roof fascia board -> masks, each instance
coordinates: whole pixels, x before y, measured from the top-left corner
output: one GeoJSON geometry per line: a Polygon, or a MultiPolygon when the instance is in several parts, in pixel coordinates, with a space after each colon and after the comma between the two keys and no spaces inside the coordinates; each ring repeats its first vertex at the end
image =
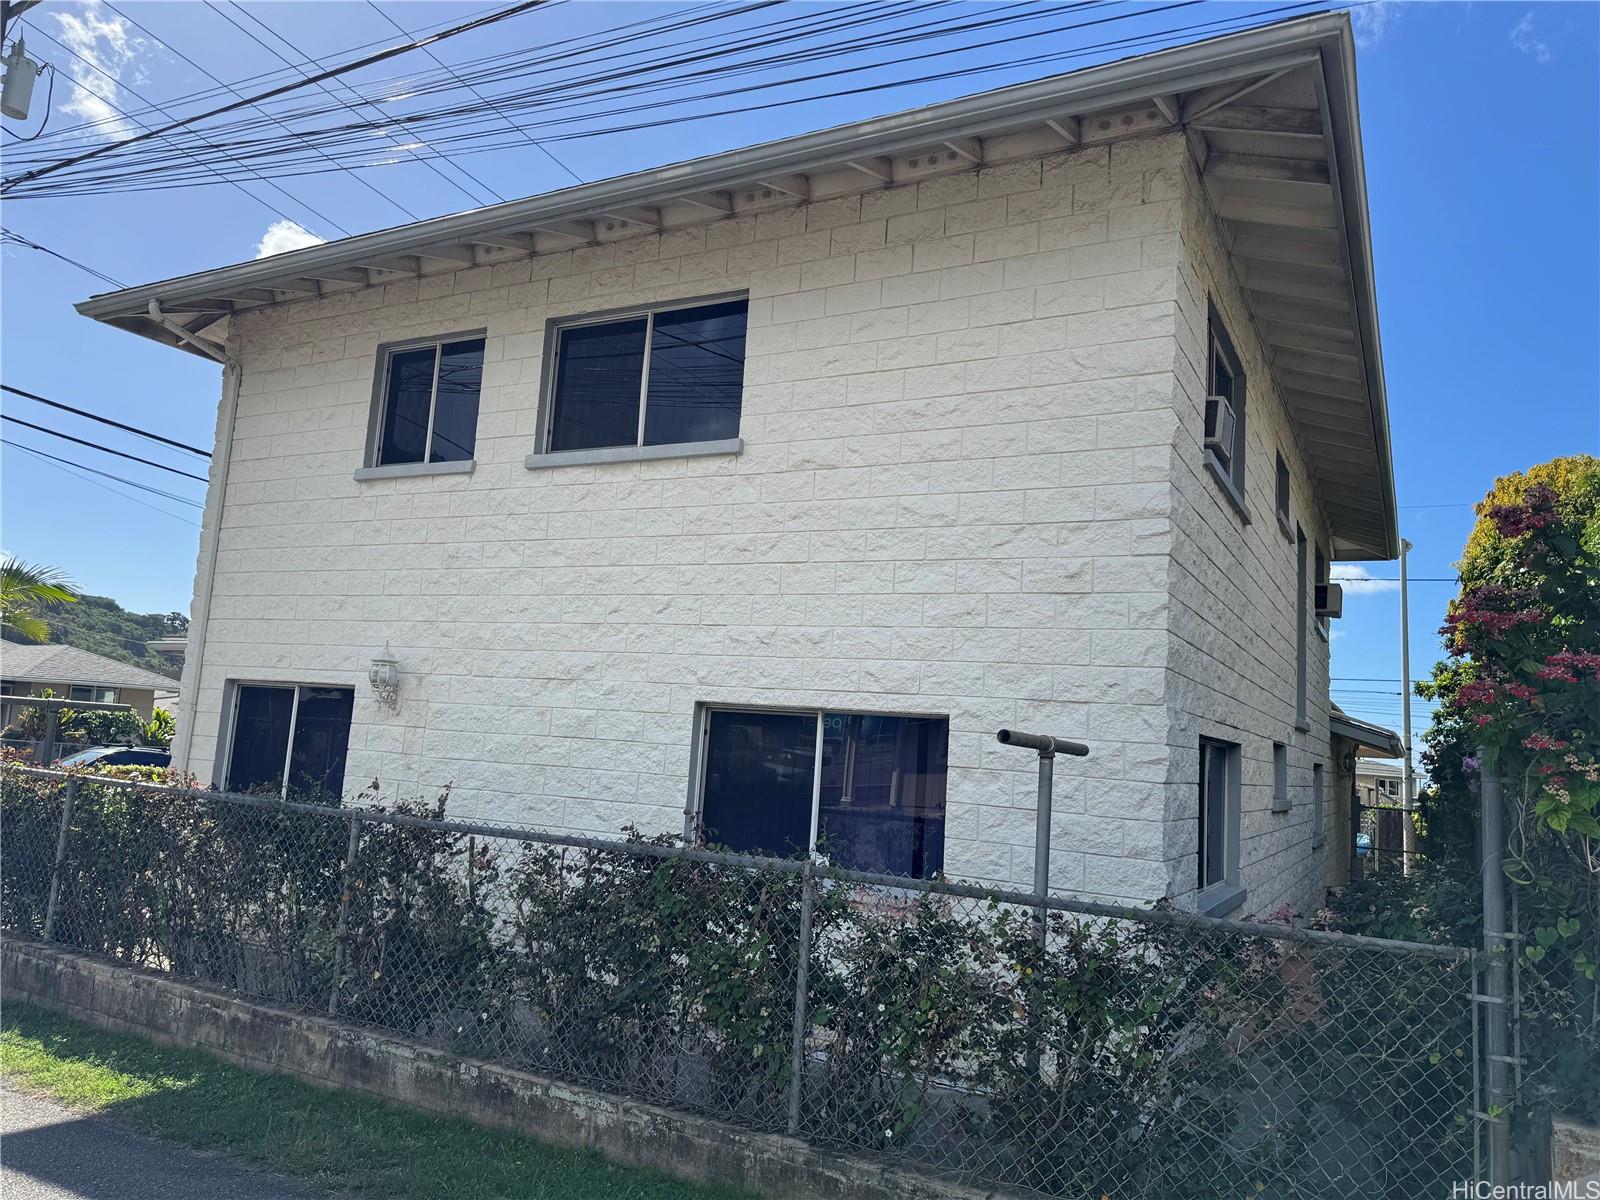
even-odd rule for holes
{"type": "Polygon", "coordinates": [[[1355,68],[1356,49],[1350,24],[1343,21],[1321,47],[1322,70],[1317,77],[1322,104],[1329,117],[1329,155],[1336,168],[1330,175],[1344,223],[1343,249],[1348,258],[1347,272],[1353,289],[1359,335],[1360,364],[1366,384],[1368,414],[1379,462],[1379,479],[1383,508],[1383,542],[1369,558],[1376,560],[1394,559],[1399,553],[1398,518],[1377,306],[1363,151],[1361,146],[1355,68]]]}
{"type": "Polygon", "coordinates": [[[1348,25],[1337,19],[1318,17],[1282,23],[888,116],[697,159],[460,214],[454,214],[279,255],[95,296],[76,305],[79,313],[94,318],[144,314],[151,299],[180,310],[184,297],[198,298],[221,287],[247,287],[287,275],[304,276],[322,268],[343,266],[355,257],[403,253],[418,245],[450,243],[475,234],[526,228],[528,222],[575,216],[603,205],[636,204],[667,198],[675,191],[726,190],[762,174],[789,173],[808,165],[912,149],[950,136],[982,135],[1034,119],[1129,103],[1312,62],[1323,45],[1348,25]]]}

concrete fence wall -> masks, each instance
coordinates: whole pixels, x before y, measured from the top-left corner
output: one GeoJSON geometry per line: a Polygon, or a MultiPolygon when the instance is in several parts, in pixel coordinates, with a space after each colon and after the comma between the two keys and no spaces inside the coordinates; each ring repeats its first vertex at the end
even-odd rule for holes
{"type": "Polygon", "coordinates": [[[999,1193],[980,1192],[871,1161],[821,1152],[796,1139],[753,1132],[449,1053],[367,1029],[269,1006],[76,952],[10,938],[0,948],[0,985],[8,999],[33,1003],[112,1032],[130,1034],[164,1044],[201,1049],[249,1070],[292,1076],[313,1085],[360,1092],[409,1107],[521,1133],[546,1144],[594,1150],[623,1165],[648,1168],[688,1180],[745,1187],[773,1200],[979,1200],[999,1193]]]}

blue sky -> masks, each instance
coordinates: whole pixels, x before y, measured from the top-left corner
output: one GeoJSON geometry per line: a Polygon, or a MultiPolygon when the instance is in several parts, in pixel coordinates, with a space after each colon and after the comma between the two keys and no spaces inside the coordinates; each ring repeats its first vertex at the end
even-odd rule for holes
{"type": "MultiPolygon", "coordinates": [[[[1562,454],[1600,451],[1596,331],[1600,326],[1600,157],[1594,132],[1600,93],[1600,6],[1588,4],[1405,4],[1384,0],[1357,9],[1362,114],[1402,530],[1412,541],[1412,670],[1424,675],[1435,660],[1450,577],[1478,500],[1496,476],[1562,454]]],[[[286,194],[252,182],[259,203],[231,187],[6,202],[5,227],[131,285],[252,257],[264,241],[284,248],[303,237],[282,215],[322,238],[386,227],[409,219],[383,192],[422,217],[471,208],[492,190],[510,198],[562,186],[573,179],[531,145],[463,159],[474,179],[408,162],[362,173],[373,189],[342,173],[281,181],[286,194]]],[[[199,3],[93,3],[48,1],[27,14],[29,53],[60,66],[52,121],[66,125],[106,113],[105,99],[127,110],[211,86],[185,56],[228,82],[284,66],[265,46],[338,62],[354,46],[400,36],[371,5],[353,0],[251,4],[248,11],[286,40],[199,3]]],[[[218,367],[77,317],[71,304],[105,286],[53,257],[5,248],[0,338],[5,383],[209,447],[219,386],[218,367]]],[[[6,551],[66,568],[83,587],[142,611],[188,609],[198,534],[198,508],[78,475],[5,447],[0,532],[6,551]]],[[[560,143],[554,150],[573,173],[588,180],[1053,73],[1035,64],[856,97],[795,104],[653,131],[560,143]]],[[[1335,696],[1354,714],[1399,725],[1398,597],[1393,583],[1352,583],[1333,641],[1335,696]]],[[[573,0],[436,47],[448,63],[639,20],[669,6],[573,0]]],[[[202,485],[9,426],[5,437],[198,501],[202,485]]],[[[7,396],[5,412],[194,470],[193,460],[7,396]]],[[[1130,32],[1243,16],[1273,6],[1210,3],[1125,21],[1130,32]]],[[[412,2],[382,6],[406,30],[467,18],[479,5],[412,2]]],[[[1067,55],[1101,34],[1080,30],[1029,45],[1067,55]]],[[[37,128],[48,86],[41,80],[26,133],[37,128]]],[[[976,47],[969,61],[1005,62],[1014,56],[976,47]]],[[[1059,61],[1065,70],[1109,57],[1102,53],[1059,61]]],[[[1371,577],[1394,577],[1394,564],[1368,564],[1371,577]]]]}

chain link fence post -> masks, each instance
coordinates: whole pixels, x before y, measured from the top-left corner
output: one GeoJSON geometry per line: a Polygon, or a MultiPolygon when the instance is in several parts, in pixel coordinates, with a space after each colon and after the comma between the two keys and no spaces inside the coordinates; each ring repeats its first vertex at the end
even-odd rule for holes
{"type": "Polygon", "coordinates": [[[808,1023],[808,995],[815,885],[815,861],[808,856],[801,875],[802,891],[791,1052],[791,1076],[788,1095],[787,1132],[792,1136],[799,1136],[802,1095],[806,1059],[805,1046],[808,1023]]]}
{"type": "Polygon", "coordinates": [[[1508,956],[1516,951],[1507,926],[1504,865],[1505,831],[1499,756],[1495,750],[1480,748],[1480,838],[1483,932],[1486,961],[1483,992],[1478,998],[1484,1009],[1484,1070],[1487,1106],[1481,1118],[1488,1123],[1488,1181],[1499,1186],[1511,1184],[1511,1160],[1510,1127],[1512,1102],[1509,1084],[1510,1066],[1508,956]]]}
{"type": "Polygon", "coordinates": [[[65,857],[68,844],[70,827],[79,781],[74,777],[67,780],[63,798],[62,811],[50,882],[45,919],[42,934],[45,941],[52,941],[65,857]]]}
{"type": "Polygon", "coordinates": [[[357,817],[351,816],[349,820],[349,831],[346,856],[344,861],[339,914],[336,928],[334,960],[327,1011],[330,1017],[337,1015],[339,999],[346,962],[349,913],[359,839],[360,824],[357,817]]]}

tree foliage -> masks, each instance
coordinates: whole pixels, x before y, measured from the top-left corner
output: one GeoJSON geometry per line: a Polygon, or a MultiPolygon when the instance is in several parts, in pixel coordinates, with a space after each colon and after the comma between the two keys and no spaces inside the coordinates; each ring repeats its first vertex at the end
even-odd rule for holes
{"type": "Polygon", "coordinates": [[[136,613],[125,610],[112,598],[81,594],[69,610],[55,609],[43,637],[29,638],[14,630],[8,614],[4,633],[7,640],[49,641],[72,646],[174,678],[178,677],[181,668],[172,659],[148,650],[147,641],[186,634],[189,619],[181,613],[136,613]]]}
{"type": "Polygon", "coordinates": [[[1441,631],[1448,657],[1417,690],[1438,705],[1424,755],[1435,789],[1428,808],[1430,858],[1468,860],[1474,853],[1481,748],[1493,757],[1488,767],[1510,782],[1506,868],[1522,915],[1524,991],[1541,1018],[1534,1033],[1555,1066],[1546,1078],[1557,1080],[1576,1062],[1591,1079],[1587,1089],[1554,1098],[1557,1104],[1600,1112],[1600,1038],[1596,1035],[1595,980],[1600,959],[1600,459],[1580,454],[1499,479],[1483,502],[1460,564],[1462,584],[1441,631]]]}
{"type": "Polygon", "coordinates": [[[38,643],[49,639],[51,628],[46,616],[59,606],[77,602],[79,598],[66,574],[56,568],[29,564],[7,555],[0,563],[0,625],[14,640],[38,643]]]}

